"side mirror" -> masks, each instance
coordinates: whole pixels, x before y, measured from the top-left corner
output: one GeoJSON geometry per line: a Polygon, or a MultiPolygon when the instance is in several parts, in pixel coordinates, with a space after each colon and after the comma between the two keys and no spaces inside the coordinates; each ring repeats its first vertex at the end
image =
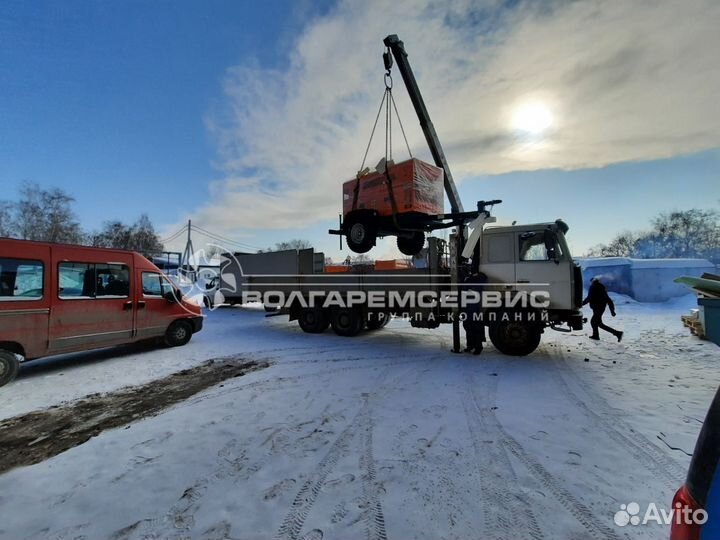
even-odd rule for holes
{"type": "Polygon", "coordinates": [[[169,291],[163,294],[163,297],[167,302],[172,303],[180,303],[181,293],[175,289],[174,288],[169,291]]]}
{"type": "Polygon", "coordinates": [[[557,255],[557,251],[555,245],[555,235],[550,229],[546,229],[543,234],[543,240],[546,250],[548,258],[558,264],[559,262],[557,255]]]}

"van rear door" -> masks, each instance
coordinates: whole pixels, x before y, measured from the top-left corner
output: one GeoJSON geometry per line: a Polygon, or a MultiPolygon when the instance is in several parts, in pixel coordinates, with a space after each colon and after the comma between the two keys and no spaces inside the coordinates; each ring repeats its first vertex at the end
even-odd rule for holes
{"type": "Polygon", "coordinates": [[[50,250],[49,246],[0,240],[0,341],[18,345],[25,355],[26,359],[36,358],[45,354],[48,340],[48,324],[51,293],[49,285],[51,272],[50,259],[50,250]]]}
{"type": "Polygon", "coordinates": [[[99,260],[97,253],[82,249],[58,247],[53,249],[53,263],[57,272],[53,285],[55,296],[51,314],[49,347],[52,353],[109,346],[133,341],[135,308],[132,299],[133,254],[117,253],[108,254],[108,259],[99,260]]]}

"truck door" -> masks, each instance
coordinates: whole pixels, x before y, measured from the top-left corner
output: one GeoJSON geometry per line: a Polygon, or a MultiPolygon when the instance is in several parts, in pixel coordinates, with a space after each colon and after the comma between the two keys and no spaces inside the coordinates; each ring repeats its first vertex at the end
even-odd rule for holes
{"type": "Polygon", "coordinates": [[[515,272],[515,258],[514,235],[512,232],[500,233],[484,233],[483,238],[482,254],[480,270],[488,277],[488,283],[505,284],[500,286],[501,290],[513,288],[516,279],[515,272]]]}
{"type": "Polygon", "coordinates": [[[517,263],[516,268],[516,279],[519,290],[538,291],[545,291],[549,293],[550,307],[554,309],[572,309],[571,270],[568,261],[568,254],[564,253],[554,231],[541,229],[516,232],[517,263]],[[530,284],[524,288],[522,284],[530,284]]]}
{"type": "Polygon", "coordinates": [[[51,311],[50,324],[49,348],[51,352],[89,349],[126,343],[133,340],[134,332],[134,307],[131,296],[131,274],[132,264],[131,257],[124,256],[128,260],[121,262],[104,263],[77,261],[67,259],[57,262],[57,278],[53,288],[56,293],[51,311]]]}

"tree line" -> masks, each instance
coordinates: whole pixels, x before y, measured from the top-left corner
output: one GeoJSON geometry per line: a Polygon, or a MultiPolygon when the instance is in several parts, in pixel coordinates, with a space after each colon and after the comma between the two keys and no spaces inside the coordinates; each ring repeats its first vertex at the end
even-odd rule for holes
{"type": "Polygon", "coordinates": [[[720,213],[716,210],[689,209],[691,210],[664,212],[652,219],[650,230],[637,232],[627,231],[620,233],[607,244],[600,244],[590,249],[586,255],[593,257],[602,257],[615,256],[641,258],[705,258],[716,264],[720,263],[720,213]]]}
{"type": "Polygon", "coordinates": [[[18,201],[0,201],[0,237],[6,237],[45,242],[77,244],[98,247],[133,250],[146,254],[150,254],[163,251],[164,246],[157,234],[147,214],[142,214],[134,223],[126,224],[119,220],[105,222],[99,231],[84,231],[72,207],[75,199],[62,189],[56,188],[45,189],[34,183],[26,183],[20,190],[18,201]]]}

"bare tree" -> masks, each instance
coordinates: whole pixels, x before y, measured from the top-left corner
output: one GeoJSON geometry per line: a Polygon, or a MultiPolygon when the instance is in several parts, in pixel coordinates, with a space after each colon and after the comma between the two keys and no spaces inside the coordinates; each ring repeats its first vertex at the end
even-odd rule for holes
{"type": "Polygon", "coordinates": [[[8,201],[0,201],[0,237],[11,237],[13,234],[13,204],[8,201]]]}
{"type": "Polygon", "coordinates": [[[270,247],[264,250],[259,250],[258,253],[268,252],[288,250],[297,249],[297,250],[304,249],[312,248],[313,247],[310,241],[303,239],[292,239],[292,240],[276,243],[274,248],[270,247]]]}
{"type": "Polygon", "coordinates": [[[119,220],[105,222],[102,230],[91,235],[90,243],[94,246],[99,247],[133,250],[145,254],[150,254],[159,252],[163,250],[163,245],[160,241],[148,216],[144,214],[132,225],[127,225],[119,220]]]}
{"type": "Polygon", "coordinates": [[[84,237],[76,216],[71,207],[75,199],[62,190],[57,188],[46,190],[42,189],[37,184],[29,183],[23,186],[20,191],[21,198],[14,206],[12,225],[12,231],[14,235],[22,239],[62,243],[80,243],[84,237]]]}
{"type": "Polygon", "coordinates": [[[625,232],[617,236],[608,244],[595,246],[588,251],[588,256],[621,256],[643,258],[705,258],[717,263],[720,259],[720,212],[713,210],[690,209],[683,211],[675,211],[661,214],[652,220],[652,230],[639,233],[625,232]]]}

